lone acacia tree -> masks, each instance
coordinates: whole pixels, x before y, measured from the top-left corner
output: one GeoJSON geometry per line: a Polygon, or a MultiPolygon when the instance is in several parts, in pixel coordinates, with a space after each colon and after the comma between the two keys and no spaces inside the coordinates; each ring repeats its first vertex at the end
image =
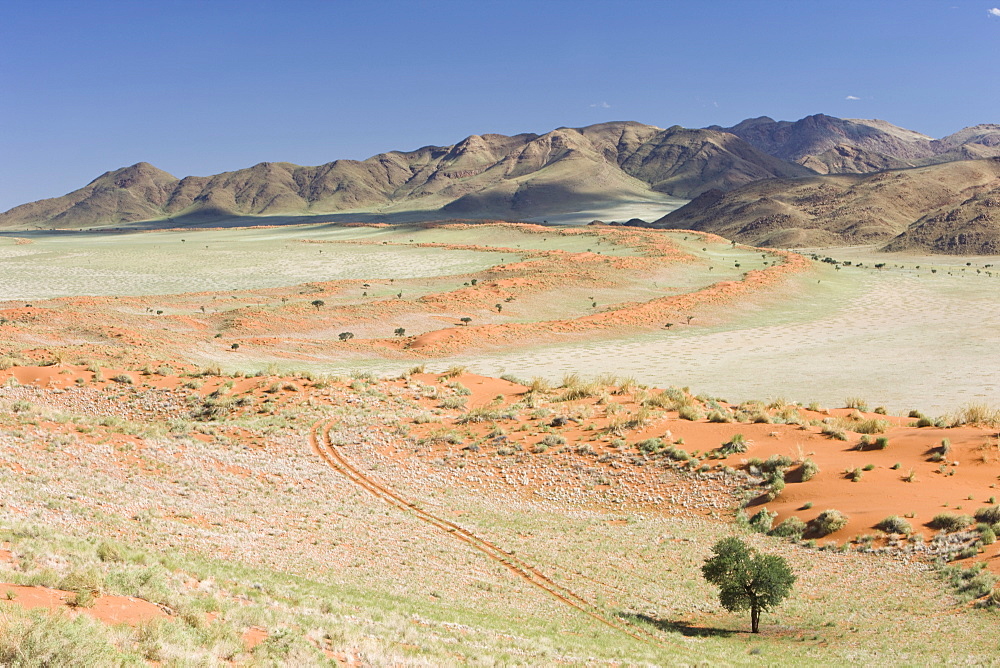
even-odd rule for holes
{"type": "Polygon", "coordinates": [[[760,612],[772,609],[788,596],[796,579],[785,559],[776,555],[760,554],[739,538],[729,537],[720,540],[713,547],[713,556],[707,559],[702,568],[703,575],[708,582],[720,587],[719,599],[722,606],[733,613],[750,609],[752,633],[759,633],[760,612]]]}

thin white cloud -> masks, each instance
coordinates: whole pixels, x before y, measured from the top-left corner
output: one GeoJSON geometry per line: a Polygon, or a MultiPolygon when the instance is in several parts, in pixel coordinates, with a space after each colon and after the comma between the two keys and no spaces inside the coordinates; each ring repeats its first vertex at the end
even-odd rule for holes
{"type": "Polygon", "coordinates": [[[987,12],[989,16],[1000,18],[1000,8],[993,7],[995,8],[988,9],[987,12]]]}
{"type": "Polygon", "coordinates": [[[589,107],[594,108],[598,108],[607,109],[611,108],[611,104],[610,106],[606,101],[603,101],[599,103],[593,103],[589,105],[589,107]]]}
{"type": "Polygon", "coordinates": [[[861,99],[862,98],[853,95],[849,95],[844,99],[851,101],[856,101],[861,99]]]}

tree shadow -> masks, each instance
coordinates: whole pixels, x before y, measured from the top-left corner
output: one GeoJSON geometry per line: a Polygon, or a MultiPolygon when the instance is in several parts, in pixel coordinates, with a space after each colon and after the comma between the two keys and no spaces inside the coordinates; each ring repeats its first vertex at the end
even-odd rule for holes
{"type": "Polygon", "coordinates": [[[651,616],[639,613],[618,613],[619,617],[633,623],[648,624],[662,631],[681,634],[688,637],[729,637],[743,632],[717,628],[696,626],[688,622],[659,619],[651,616]]]}

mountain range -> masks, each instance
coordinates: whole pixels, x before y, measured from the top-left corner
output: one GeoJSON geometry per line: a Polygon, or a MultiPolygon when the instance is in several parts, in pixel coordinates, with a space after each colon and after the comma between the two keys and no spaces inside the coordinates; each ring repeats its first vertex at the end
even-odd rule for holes
{"type": "Polygon", "coordinates": [[[818,114],[792,122],[759,117],[729,127],[663,128],[634,122],[610,122],[579,128],[560,128],[544,134],[473,135],[453,145],[383,153],[361,161],[337,160],[317,167],[271,162],[212,176],[175,177],[145,162],[105,173],[87,185],[64,196],[25,204],[0,214],[0,229],[72,229],[145,223],[172,226],[218,224],[236,217],[268,216],[315,220],[314,216],[359,216],[366,220],[404,220],[446,218],[500,218],[523,220],[639,200],[664,201],[669,197],[693,200],[656,221],[654,226],[705,229],[748,243],[785,246],[873,243],[951,253],[1000,252],[1000,231],[992,213],[1000,190],[1000,124],[974,125],[939,140],[880,120],[844,119],[818,114]]]}
{"type": "Polygon", "coordinates": [[[76,228],[170,218],[180,222],[206,222],[233,216],[313,215],[355,212],[390,214],[421,211],[428,216],[526,218],[636,197],[667,195],[688,199],[712,188],[727,190],[759,179],[801,176],[811,173],[807,168],[768,155],[732,134],[714,130],[664,129],[632,122],[615,122],[580,128],[561,128],[542,135],[473,135],[452,146],[429,146],[408,152],[391,151],[361,161],[339,160],[312,168],[284,163],[261,163],[249,168],[207,177],[177,178],[144,162],[103,174],[88,185],[64,196],[23,205],[0,215],[0,227],[76,228]]]}

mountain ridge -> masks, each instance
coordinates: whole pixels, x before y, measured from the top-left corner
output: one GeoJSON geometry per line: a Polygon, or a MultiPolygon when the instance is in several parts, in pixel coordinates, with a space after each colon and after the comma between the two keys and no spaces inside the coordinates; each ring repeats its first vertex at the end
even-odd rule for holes
{"type": "Polygon", "coordinates": [[[262,162],[248,168],[209,176],[175,177],[145,162],[108,172],[83,187],[64,196],[25,204],[0,214],[1,228],[30,227],[73,228],[171,218],[207,219],[246,215],[317,215],[360,211],[390,213],[419,210],[484,217],[525,218],[613,200],[662,194],[688,199],[710,188],[728,189],[762,178],[802,176],[811,173],[805,168],[767,155],[734,136],[712,130],[685,129],[678,126],[666,129],[628,121],[596,124],[582,128],[559,128],[543,135],[472,135],[451,146],[426,146],[409,152],[391,151],[362,160],[337,160],[313,167],[281,162],[262,162]]]}
{"type": "Polygon", "coordinates": [[[800,179],[778,179],[751,183],[726,193],[718,190],[709,191],[651,224],[655,227],[706,231],[756,246],[803,247],[867,244],[877,244],[890,251],[914,250],[955,254],[1000,254],[1000,157],[975,160],[959,161],[867,174],[818,175],[800,179]]]}

